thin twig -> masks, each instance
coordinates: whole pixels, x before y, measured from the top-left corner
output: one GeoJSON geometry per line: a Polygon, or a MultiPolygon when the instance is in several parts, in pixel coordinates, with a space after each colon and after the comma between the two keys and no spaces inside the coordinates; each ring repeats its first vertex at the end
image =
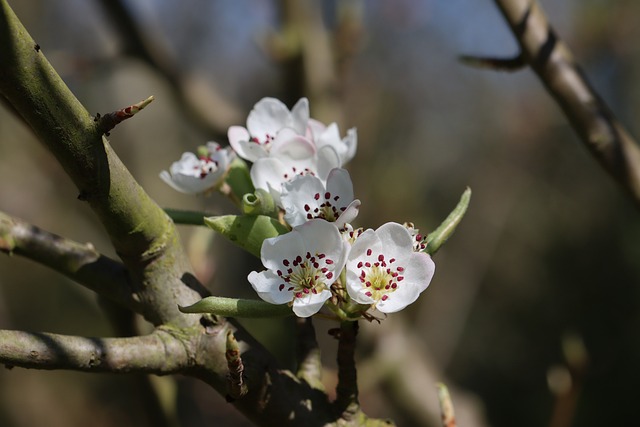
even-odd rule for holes
{"type": "Polygon", "coordinates": [[[486,57],[467,55],[461,55],[459,58],[462,62],[470,66],[481,68],[486,68],[501,71],[514,72],[523,69],[527,64],[521,54],[519,54],[511,58],[500,58],[486,57]]]}
{"type": "Polygon", "coordinates": [[[618,121],[609,108],[595,91],[574,59],[569,49],[552,28],[538,2],[534,0],[495,0],[511,29],[520,46],[521,55],[536,73],[547,89],[562,109],[576,132],[602,166],[630,195],[636,203],[640,205],[640,149],[636,141],[618,121]]]}

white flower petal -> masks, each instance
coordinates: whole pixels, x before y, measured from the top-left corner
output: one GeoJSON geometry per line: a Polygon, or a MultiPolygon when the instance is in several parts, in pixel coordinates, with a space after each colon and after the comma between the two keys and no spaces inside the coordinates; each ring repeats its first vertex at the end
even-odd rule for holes
{"type": "Polygon", "coordinates": [[[280,129],[289,124],[291,114],[285,104],[274,98],[263,98],[255,104],[247,119],[247,129],[251,135],[258,138],[261,143],[264,143],[268,137],[274,138],[280,129]]]}
{"type": "Polygon", "coordinates": [[[264,266],[269,269],[274,271],[281,270],[285,270],[287,266],[283,265],[283,259],[294,259],[297,255],[304,254],[306,250],[306,246],[300,233],[296,233],[290,232],[276,237],[265,239],[261,247],[261,259],[264,266]]]}
{"type": "Polygon", "coordinates": [[[319,311],[327,300],[331,297],[331,291],[325,290],[317,294],[313,294],[311,293],[299,298],[294,299],[292,307],[293,312],[299,317],[307,317],[311,316],[319,311]]]}
{"type": "Polygon", "coordinates": [[[224,176],[228,167],[231,158],[226,151],[226,149],[220,149],[214,154],[215,158],[209,157],[209,160],[201,160],[195,154],[188,152],[183,154],[180,160],[172,164],[168,172],[163,170],[160,174],[160,178],[176,190],[184,193],[191,194],[201,193],[216,187],[220,182],[224,176]]]}
{"type": "Polygon", "coordinates": [[[396,312],[413,303],[428,286],[433,276],[435,269],[435,265],[428,254],[414,252],[411,235],[404,226],[394,223],[386,223],[375,231],[367,230],[356,239],[351,248],[346,267],[347,291],[354,301],[365,304],[373,303],[378,310],[385,313],[396,312]]]}
{"type": "Polygon", "coordinates": [[[279,288],[282,283],[282,279],[271,271],[267,270],[260,273],[253,271],[248,275],[248,280],[261,299],[272,304],[282,304],[290,302],[293,298],[293,292],[286,287],[281,290],[279,288]]]}
{"type": "Polygon", "coordinates": [[[248,161],[253,162],[262,157],[268,156],[268,153],[264,146],[252,141],[248,131],[244,128],[240,126],[231,126],[228,131],[228,138],[231,146],[236,153],[242,158],[248,161]]]}
{"type": "Polygon", "coordinates": [[[307,98],[301,98],[294,106],[291,111],[291,122],[290,126],[300,135],[304,135],[306,130],[307,124],[309,120],[309,103],[307,98]]]}
{"type": "Polygon", "coordinates": [[[331,170],[336,168],[340,168],[341,164],[339,155],[336,151],[332,146],[326,145],[317,150],[317,175],[321,180],[326,181],[331,170]]]}
{"type": "Polygon", "coordinates": [[[353,183],[347,170],[340,168],[334,168],[328,174],[326,190],[334,196],[336,196],[345,203],[350,202],[354,199],[353,183]]]}
{"type": "Polygon", "coordinates": [[[254,271],[249,274],[248,279],[261,298],[268,302],[276,304],[292,302],[294,313],[303,318],[315,314],[331,295],[330,286],[338,277],[345,263],[349,245],[342,238],[336,227],[324,220],[312,220],[294,229],[288,234],[265,240],[261,250],[261,256],[263,263],[269,270],[259,273],[254,271]]]}
{"type": "Polygon", "coordinates": [[[285,219],[290,226],[294,227],[300,225],[310,219],[309,215],[319,206],[319,201],[314,199],[313,195],[317,193],[322,194],[326,191],[320,179],[314,176],[308,175],[296,177],[290,181],[283,184],[283,190],[281,196],[281,201],[282,205],[285,210],[285,219]]]}
{"type": "Polygon", "coordinates": [[[288,158],[292,160],[297,160],[310,159],[315,155],[316,151],[314,144],[309,140],[303,136],[298,134],[291,128],[283,128],[277,135],[272,144],[270,152],[272,156],[288,158]]]}
{"type": "Polygon", "coordinates": [[[356,199],[351,202],[335,222],[335,224],[338,229],[342,229],[347,223],[350,223],[357,217],[361,203],[360,200],[356,199]]]}

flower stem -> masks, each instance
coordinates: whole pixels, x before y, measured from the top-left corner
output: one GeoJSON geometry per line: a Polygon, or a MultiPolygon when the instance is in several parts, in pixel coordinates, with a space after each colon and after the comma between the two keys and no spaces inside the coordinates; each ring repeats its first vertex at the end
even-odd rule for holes
{"type": "Polygon", "coordinates": [[[340,327],[337,357],[338,373],[338,384],[336,390],[336,399],[335,404],[342,418],[348,420],[358,413],[360,409],[358,399],[357,372],[355,362],[355,350],[356,338],[359,326],[357,321],[342,321],[340,327]]]}
{"type": "Polygon", "coordinates": [[[192,225],[205,225],[204,218],[211,215],[203,212],[182,210],[169,208],[164,208],[165,213],[172,219],[175,224],[192,225]]]}

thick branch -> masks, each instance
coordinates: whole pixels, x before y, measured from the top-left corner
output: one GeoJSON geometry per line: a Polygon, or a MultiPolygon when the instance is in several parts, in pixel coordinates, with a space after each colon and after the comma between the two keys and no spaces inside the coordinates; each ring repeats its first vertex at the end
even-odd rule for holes
{"type": "Polygon", "coordinates": [[[520,45],[522,56],[537,74],[549,92],[560,106],[580,137],[600,163],[631,195],[636,203],[640,205],[640,149],[635,141],[617,120],[607,106],[594,90],[577,64],[568,48],[559,38],[551,27],[538,2],[534,0],[495,0],[520,45]]]}
{"type": "Polygon", "coordinates": [[[32,128],[41,141],[48,147],[80,190],[80,199],[88,202],[107,230],[117,252],[127,266],[136,297],[140,301],[144,316],[154,324],[171,323],[186,326],[194,321],[192,317],[186,317],[178,311],[177,304],[188,305],[199,299],[199,295],[182,282],[192,280],[192,275],[173,223],[136,182],[103,137],[97,124],[56,73],[8,5],[5,0],[0,1],[0,93],[5,96],[32,128]]]}
{"type": "Polygon", "coordinates": [[[82,244],[53,234],[20,220],[0,212],[0,251],[17,254],[47,266],[101,295],[134,311],[140,311],[139,303],[133,299],[130,281],[126,270],[122,264],[97,252],[91,244],[82,244]]]}
{"type": "Polygon", "coordinates": [[[168,333],[160,330],[146,336],[126,338],[90,338],[43,333],[33,333],[20,331],[0,330],[0,362],[10,367],[16,366],[25,368],[51,370],[58,369],[92,372],[131,373],[152,373],[160,375],[185,372],[190,367],[190,359],[181,342],[168,333]]]}

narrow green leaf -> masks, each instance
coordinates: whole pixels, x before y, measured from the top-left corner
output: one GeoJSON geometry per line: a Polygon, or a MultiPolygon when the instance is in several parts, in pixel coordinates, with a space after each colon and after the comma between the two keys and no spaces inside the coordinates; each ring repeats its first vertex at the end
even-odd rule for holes
{"type": "Polygon", "coordinates": [[[467,187],[467,188],[462,195],[457,205],[454,209],[440,225],[439,227],[427,236],[427,246],[424,251],[431,255],[435,254],[438,250],[449,238],[453,233],[465,214],[469,204],[471,195],[471,189],[467,187]]]}
{"type": "Polygon", "coordinates": [[[185,307],[179,306],[179,310],[184,313],[206,313],[228,317],[251,318],[280,317],[294,315],[291,309],[287,304],[277,305],[272,304],[259,300],[238,299],[212,296],[205,298],[190,306],[185,307]]]}
{"type": "Polygon", "coordinates": [[[262,215],[254,216],[245,216],[227,215],[223,216],[209,217],[204,219],[205,224],[221,234],[234,243],[256,256],[260,258],[260,252],[263,241],[267,238],[276,237],[290,231],[287,228],[276,220],[272,218],[262,215]]]}

